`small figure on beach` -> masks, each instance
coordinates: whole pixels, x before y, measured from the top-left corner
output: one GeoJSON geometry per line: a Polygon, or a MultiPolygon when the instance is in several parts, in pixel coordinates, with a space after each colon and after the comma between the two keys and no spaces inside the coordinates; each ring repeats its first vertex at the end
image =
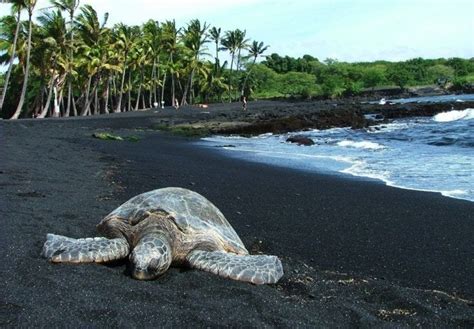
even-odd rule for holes
{"type": "Polygon", "coordinates": [[[174,106],[177,111],[179,108],[179,102],[177,98],[175,98],[174,101],[174,106]]]}
{"type": "Polygon", "coordinates": [[[247,100],[246,96],[242,95],[241,97],[242,107],[243,111],[246,111],[247,109],[247,100]]]}
{"type": "Polygon", "coordinates": [[[170,266],[185,266],[213,273],[222,277],[259,284],[267,284],[276,283],[283,275],[282,264],[278,257],[266,255],[250,255],[235,231],[218,208],[200,194],[184,188],[170,187],[155,190],[138,195],[123,204],[108,215],[97,225],[97,229],[104,237],[76,239],[48,233],[41,255],[54,263],[103,263],[129,257],[132,267],[132,275],[135,279],[146,280],[153,279],[166,272],[170,266]]]}

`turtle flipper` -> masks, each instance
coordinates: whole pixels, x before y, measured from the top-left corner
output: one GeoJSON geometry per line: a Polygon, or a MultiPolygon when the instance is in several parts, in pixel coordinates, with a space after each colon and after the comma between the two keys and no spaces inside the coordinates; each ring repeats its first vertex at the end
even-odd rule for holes
{"type": "Polygon", "coordinates": [[[63,236],[52,234],[47,234],[47,239],[43,247],[41,254],[43,257],[47,258],[52,262],[87,263],[95,262],[100,263],[125,258],[129,253],[129,243],[123,238],[109,239],[102,237],[75,239],[63,236]]]}
{"type": "Polygon", "coordinates": [[[250,282],[254,284],[267,284],[276,283],[283,275],[283,270],[281,262],[276,256],[260,255],[240,255],[218,251],[210,251],[195,250],[188,255],[187,259],[191,267],[216,274],[223,277],[241,281],[250,282]]]}

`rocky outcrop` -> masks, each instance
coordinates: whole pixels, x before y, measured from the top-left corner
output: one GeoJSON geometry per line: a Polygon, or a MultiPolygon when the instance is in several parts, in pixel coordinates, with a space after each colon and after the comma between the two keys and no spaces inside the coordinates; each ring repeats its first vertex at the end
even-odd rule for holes
{"type": "Polygon", "coordinates": [[[295,135],[286,139],[286,142],[294,143],[298,145],[310,146],[315,144],[313,140],[310,138],[303,136],[299,135],[295,135]]]}

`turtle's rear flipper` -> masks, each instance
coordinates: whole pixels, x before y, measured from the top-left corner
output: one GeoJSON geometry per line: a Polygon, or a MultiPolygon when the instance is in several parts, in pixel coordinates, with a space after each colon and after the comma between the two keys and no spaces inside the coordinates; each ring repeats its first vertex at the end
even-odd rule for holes
{"type": "Polygon", "coordinates": [[[195,250],[188,255],[187,259],[191,267],[216,274],[222,277],[234,279],[234,280],[250,282],[254,284],[268,284],[275,283],[283,276],[283,269],[281,263],[277,256],[257,255],[240,255],[218,251],[208,252],[210,251],[195,250]]]}
{"type": "Polygon", "coordinates": [[[43,257],[47,258],[52,262],[63,262],[76,263],[105,262],[125,258],[129,253],[129,245],[126,240],[121,238],[109,239],[102,237],[75,239],[53,234],[47,234],[47,239],[43,247],[41,254],[43,257]]]}

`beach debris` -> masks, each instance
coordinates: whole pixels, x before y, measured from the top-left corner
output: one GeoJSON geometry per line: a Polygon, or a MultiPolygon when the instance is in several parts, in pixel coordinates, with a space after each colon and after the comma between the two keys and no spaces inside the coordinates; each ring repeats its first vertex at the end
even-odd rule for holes
{"type": "Polygon", "coordinates": [[[54,263],[104,263],[116,260],[129,258],[132,266],[132,275],[135,279],[144,280],[154,279],[166,272],[171,265],[185,266],[213,273],[226,278],[258,284],[274,284],[283,276],[283,268],[279,257],[267,255],[250,255],[237,234],[221,212],[208,200],[200,194],[184,188],[170,187],[155,190],[135,196],[107,215],[97,226],[98,231],[106,237],[100,237],[76,239],[48,233],[41,255],[54,263]]]}
{"type": "Polygon", "coordinates": [[[417,314],[416,312],[405,309],[395,308],[397,309],[390,310],[380,309],[377,314],[380,318],[385,319],[389,319],[395,316],[413,316],[417,314]]]}
{"type": "Polygon", "coordinates": [[[121,136],[115,135],[108,133],[104,133],[104,132],[102,133],[96,133],[92,134],[93,137],[98,139],[105,140],[114,140],[123,141],[123,139],[121,136]]]}
{"type": "Polygon", "coordinates": [[[118,135],[114,135],[110,133],[100,132],[98,133],[96,133],[92,134],[93,137],[98,139],[105,140],[124,141],[124,140],[132,142],[138,142],[140,139],[136,136],[127,136],[123,137],[118,135]]]}

